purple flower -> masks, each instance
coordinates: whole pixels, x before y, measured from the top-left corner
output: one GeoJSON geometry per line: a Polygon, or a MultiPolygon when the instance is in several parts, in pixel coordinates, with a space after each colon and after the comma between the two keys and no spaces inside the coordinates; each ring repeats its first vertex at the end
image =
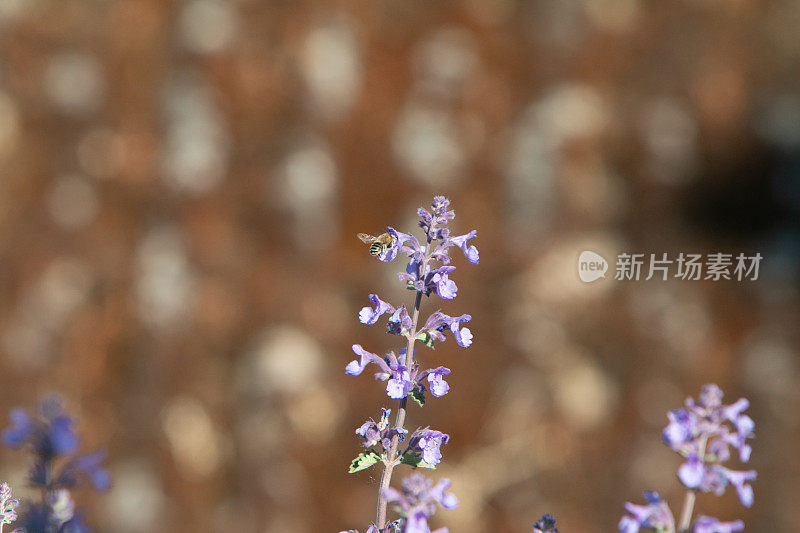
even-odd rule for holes
{"type": "Polygon", "coordinates": [[[383,314],[395,312],[395,308],[386,302],[382,301],[376,294],[369,294],[368,299],[375,304],[374,307],[363,307],[359,314],[359,321],[364,324],[371,325],[376,323],[377,321],[383,314]]]}
{"type": "Polygon", "coordinates": [[[351,361],[346,367],[345,371],[348,375],[357,376],[361,374],[366,366],[370,363],[378,365],[387,379],[392,372],[386,361],[375,354],[364,350],[359,344],[355,344],[352,346],[352,350],[360,359],[351,361]]]}
{"type": "MultiPolygon", "coordinates": [[[[106,452],[102,450],[97,451],[77,457],[65,466],[64,471],[61,475],[63,477],[70,476],[74,479],[78,475],[85,476],[97,491],[108,491],[111,487],[111,477],[109,471],[102,466],[102,464],[106,457],[106,452]]],[[[66,481],[62,484],[67,485],[66,481]]]]}
{"type": "Polygon", "coordinates": [[[431,240],[437,240],[444,237],[443,233],[447,231],[445,227],[449,221],[454,219],[455,215],[454,211],[448,210],[450,203],[446,197],[442,196],[435,196],[431,206],[432,212],[420,207],[417,212],[421,219],[419,225],[431,240]]]}
{"type": "Polygon", "coordinates": [[[474,245],[467,247],[467,241],[477,236],[477,230],[473,230],[467,234],[450,238],[446,242],[446,246],[456,246],[461,249],[470,263],[475,264],[479,264],[479,253],[477,249],[474,245]]]}
{"type": "Polygon", "coordinates": [[[689,489],[696,489],[700,487],[706,475],[706,470],[702,462],[696,454],[692,453],[684,464],[679,468],[678,475],[681,482],[689,489]]]}
{"type": "Polygon", "coordinates": [[[387,332],[391,334],[398,335],[407,336],[414,327],[413,323],[404,305],[393,312],[387,323],[387,332]]]}
{"type": "MultiPolygon", "coordinates": [[[[29,480],[42,494],[41,501],[27,504],[21,521],[28,532],[58,531],[64,533],[91,533],[79,513],[74,513],[74,506],[68,489],[75,487],[81,479],[87,479],[96,490],[107,490],[111,484],[110,474],[102,465],[106,452],[98,451],[83,455],[73,456],[79,445],[79,438],[74,428],[74,419],[63,412],[61,401],[55,396],[42,401],[35,416],[31,416],[24,409],[16,408],[10,412],[11,426],[3,432],[3,441],[8,447],[17,448],[28,445],[34,455],[34,461],[29,474],[29,480]]],[[[0,498],[3,491],[0,486],[0,498]]]]}
{"type": "Polygon", "coordinates": [[[454,281],[449,279],[448,274],[453,271],[456,267],[443,266],[433,273],[431,277],[431,281],[438,296],[444,299],[451,299],[455,298],[458,289],[454,281]]]}
{"type": "Polygon", "coordinates": [[[377,423],[371,418],[354,432],[364,439],[363,447],[370,448],[380,443],[384,450],[390,449],[392,439],[395,435],[399,435],[399,442],[403,442],[408,431],[403,428],[390,427],[389,415],[392,413],[387,409],[382,409],[382,415],[380,421],[377,423]]]}
{"type": "Polygon", "coordinates": [[[439,431],[427,429],[418,430],[412,435],[409,441],[409,449],[422,455],[423,461],[429,465],[434,466],[441,462],[442,456],[440,449],[441,446],[447,443],[450,436],[439,431]]]}
{"type": "Polygon", "coordinates": [[[11,487],[4,481],[0,487],[0,524],[10,524],[17,519],[17,514],[16,509],[19,504],[19,500],[11,498],[12,494],[11,487]]]}
{"type": "Polygon", "coordinates": [[[435,513],[437,504],[443,508],[449,510],[456,508],[458,503],[457,498],[451,493],[444,492],[449,488],[451,483],[448,479],[442,479],[436,485],[417,472],[405,478],[402,482],[402,486],[400,491],[390,487],[386,488],[383,493],[389,503],[394,503],[398,512],[405,520],[403,533],[431,533],[427,521],[435,513]]]}
{"type": "Polygon", "coordinates": [[[448,330],[452,332],[457,344],[462,347],[469,347],[472,342],[473,336],[471,332],[468,328],[461,328],[461,324],[471,320],[471,316],[466,314],[459,317],[451,317],[443,313],[437,311],[428,318],[425,325],[420,332],[422,334],[428,333],[435,341],[443,341],[447,338],[444,332],[448,330]]]}
{"type": "Polygon", "coordinates": [[[626,502],[625,507],[628,512],[631,516],[624,516],[621,520],[618,526],[621,533],[637,533],[640,528],[651,528],[671,532],[675,532],[674,519],[672,513],[669,507],[660,497],[657,492],[649,492],[645,491],[644,496],[648,503],[644,506],[626,502]]]}
{"type": "Polygon", "coordinates": [[[436,397],[441,397],[448,393],[450,387],[448,383],[444,380],[443,376],[450,374],[450,370],[445,367],[440,367],[428,371],[427,375],[422,377],[427,377],[431,392],[436,397]]]}
{"type": "Polygon", "coordinates": [[[30,437],[33,433],[35,428],[31,418],[25,410],[21,408],[15,408],[10,411],[9,416],[11,422],[11,426],[5,429],[2,433],[2,439],[5,446],[14,449],[19,448],[28,442],[30,437]]]}
{"type": "Polygon", "coordinates": [[[555,527],[556,523],[556,519],[550,514],[546,514],[541,517],[541,519],[535,523],[533,527],[534,533],[558,533],[558,529],[555,527]]]}
{"type": "Polygon", "coordinates": [[[721,495],[728,484],[733,485],[737,490],[741,503],[749,507],[753,500],[752,487],[745,482],[756,478],[756,471],[736,472],[723,467],[719,464],[730,458],[730,446],[739,451],[739,457],[742,462],[748,462],[752,448],[745,442],[753,436],[754,424],[751,418],[742,413],[749,407],[749,401],[743,398],[729,405],[722,404],[723,393],[718,386],[711,384],[703,387],[698,401],[688,397],[685,403],[686,408],[668,413],[669,424],[662,433],[663,442],[688,459],[680,468],[678,474],[681,481],[687,488],[721,495]]]}
{"type": "Polygon", "coordinates": [[[49,458],[71,454],[76,450],[79,444],[79,438],[74,429],[74,423],[72,418],[62,413],[60,400],[54,397],[41,402],[40,409],[41,419],[33,419],[24,409],[18,408],[12,409],[9,415],[12,424],[3,431],[2,437],[4,445],[13,449],[19,448],[26,444],[34,446],[37,455],[49,458]]]}
{"type": "Polygon", "coordinates": [[[740,520],[732,522],[721,522],[715,518],[700,515],[694,523],[691,532],[694,533],[730,533],[744,530],[744,523],[740,520]]]}
{"type": "Polygon", "coordinates": [[[412,369],[405,366],[406,356],[406,350],[401,348],[399,358],[391,351],[385,358],[381,358],[375,354],[365,350],[358,344],[352,346],[353,352],[359,355],[359,359],[351,361],[346,367],[345,371],[348,375],[355,376],[360,375],[368,364],[373,363],[379,367],[380,371],[375,374],[375,378],[380,381],[387,381],[387,395],[394,399],[401,399],[407,397],[410,392],[416,388],[423,392],[427,389],[422,382],[426,377],[431,386],[433,395],[439,397],[447,393],[449,386],[442,377],[450,373],[450,370],[444,367],[440,367],[419,372],[419,365],[415,363],[412,369]]]}
{"type": "Polygon", "coordinates": [[[386,389],[389,397],[395,399],[401,399],[407,397],[409,393],[413,388],[413,383],[411,377],[411,372],[404,366],[398,365],[393,370],[392,378],[388,380],[386,389]]]}

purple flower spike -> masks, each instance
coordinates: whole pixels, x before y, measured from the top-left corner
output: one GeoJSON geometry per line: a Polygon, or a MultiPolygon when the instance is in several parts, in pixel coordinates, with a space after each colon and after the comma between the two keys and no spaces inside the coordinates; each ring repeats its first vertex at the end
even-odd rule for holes
{"type": "MultiPolygon", "coordinates": [[[[369,294],[371,305],[361,308],[358,321],[371,326],[387,315],[387,333],[403,337],[407,347],[383,356],[367,351],[357,344],[351,347],[357,358],[346,365],[346,374],[357,376],[371,363],[379,367],[374,378],[385,382],[387,396],[400,402],[400,409],[407,409],[409,396],[417,405],[424,406],[429,396],[440,397],[449,393],[450,386],[446,380],[451,371],[443,366],[431,367],[416,357],[415,342],[433,349],[436,342],[446,341],[449,332],[460,347],[469,347],[473,341],[473,334],[464,324],[472,319],[469,314],[453,317],[437,311],[431,314],[423,327],[419,328],[420,306],[423,296],[453,300],[460,290],[452,276],[456,268],[450,265],[449,248],[459,247],[470,263],[477,264],[479,260],[478,249],[468,243],[478,234],[474,230],[464,235],[452,236],[448,224],[456,217],[446,196],[435,196],[430,208],[420,208],[417,213],[426,238],[422,240],[387,226],[386,230],[391,237],[391,245],[382,249],[378,258],[386,263],[402,255],[407,259],[397,278],[414,293],[414,309],[402,305],[396,307],[380,299],[377,294],[369,294]]],[[[376,523],[372,523],[368,533],[431,533],[427,520],[439,506],[448,509],[456,508],[458,502],[455,496],[447,492],[450,483],[447,479],[435,484],[418,474],[407,477],[399,490],[391,486],[391,467],[400,463],[417,467],[438,465],[442,459],[441,446],[450,440],[447,434],[427,428],[419,430],[412,435],[404,451],[398,450],[398,443],[406,438],[407,432],[401,425],[391,427],[388,420],[388,410],[384,410],[380,421],[368,420],[356,430],[366,449],[353,460],[349,472],[357,472],[383,462],[388,487],[380,493],[376,523]],[[401,517],[393,522],[387,517],[387,506],[390,502],[401,517]],[[383,448],[383,454],[377,447],[379,443],[383,448]]],[[[448,533],[447,528],[440,528],[432,533],[448,533]]],[[[541,530],[556,532],[552,527],[541,530]]]]}
{"type": "Polygon", "coordinates": [[[751,418],[743,413],[749,406],[749,401],[743,398],[729,405],[722,404],[723,392],[714,384],[703,387],[698,401],[688,397],[685,403],[686,408],[668,413],[669,424],[662,433],[664,442],[674,450],[688,458],[679,470],[679,478],[687,488],[721,495],[729,484],[735,486],[742,505],[751,506],[753,499],[752,487],[745,482],[755,479],[755,471],[740,472],[727,469],[719,464],[730,458],[730,447],[737,448],[741,462],[748,462],[752,449],[746,441],[753,436],[754,424],[751,418]]]}
{"type": "Polygon", "coordinates": [[[364,324],[370,325],[375,324],[382,315],[388,313],[394,313],[395,309],[393,306],[381,300],[377,294],[369,294],[368,299],[375,304],[374,307],[366,307],[362,308],[359,314],[359,321],[364,324]]]}

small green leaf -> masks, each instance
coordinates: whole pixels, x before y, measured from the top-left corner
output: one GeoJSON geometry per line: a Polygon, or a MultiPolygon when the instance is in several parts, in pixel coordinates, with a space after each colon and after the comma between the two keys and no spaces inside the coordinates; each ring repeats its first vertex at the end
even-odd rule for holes
{"type": "Polygon", "coordinates": [[[425,462],[422,458],[421,454],[413,452],[406,452],[401,458],[401,463],[413,466],[413,467],[417,468],[436,469],[436,467],[425,462]]]}
{"type": "Polygon", "coordinates": [[[425,333],[420,333],[416,338],[431,349],[435,349],[434,346],[434,340],[432,336],[427,332],[423,332],[425,333]]]}
{"type": "Polygon", "coordinates": [[[354,458],[349,468],[349,473],[354,473],[368,468],[381,460],[381,456],[373,449],[370,449],[361,453],[354,458]]]}
{"type": "Polygon", "coordinates": [[[425,395],[423,391],[417,387],[416,387],[409,393],[409,397],[417,403],[420,407],[424,406],[426,400],[425,395]]]}

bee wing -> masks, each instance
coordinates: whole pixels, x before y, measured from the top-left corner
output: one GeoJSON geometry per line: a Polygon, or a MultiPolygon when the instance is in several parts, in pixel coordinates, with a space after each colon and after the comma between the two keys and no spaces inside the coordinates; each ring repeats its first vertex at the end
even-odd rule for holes
{"type": "Polygon", "coordinates": [[[363,233],[358,233],[357,236],[362,242],[366,244],[370,244],[374,243],[377,239],[377,238],[371,235],[363,233]]]}

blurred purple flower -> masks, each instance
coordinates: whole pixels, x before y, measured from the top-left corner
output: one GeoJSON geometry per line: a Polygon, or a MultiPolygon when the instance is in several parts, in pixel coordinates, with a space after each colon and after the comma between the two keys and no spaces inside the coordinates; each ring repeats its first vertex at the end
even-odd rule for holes
{"type": "Polygon", "coordinates": [[[550,514],[546,514],[541,517],[541,519],[535,523],[533,527],[534,533],[558,533],[558,529],[555,527],[556,523],[556,519],[550,514]]]}
{"type": "MultiPolygon", "coordinates": [[[[458,504],[457,498],[451,493],[445,492],[450,486],[450,480],[442,479],[436,485],[420,474],[416,473],[405,478],[402,482],[400,492],[390,486],[383,491],[388,503],[395,503],[398,513],[404,518],[402,533],[431,533],[427,521],[435,513],[437,504],[443,508],[449,510],[456,508],[458,504]]],[[[447,528],[442,528],[433,533],[447,533],[447,528]]]]}
{"type": "Polygon", "coordinates": [[[749,461],[751,449],[746,440],[753,437],[754,421],[743,413],[749,406],[748,399],[742,398],[730,405],[722,404],[723,393],[718,386],[711,384],[703,387],[698,401],[688,397],[685,403],[686,408],[668,413],[669,423],[661,435],[665,443],[686,458],[678,473],[680,481],[689,489],[721,495],[727,485],[733,485],[737,490],[741,503],[749,507],[753,500],[753,489],[746,482],[755,479],[756,471],[735,471],[722,467],[720,463],[729,459],[731,446],[739,452],[739,459],[743,462],[749,461]]]}
{"type": "Polygon", "coordinates": [[[10,413],[11,425],[3,431],[2,438],[5,445],[11,448],[19,448],[28,445],[33,453],[34,459],[29,475],[30,483],[41,491],[42,501],[34,503],[27,503],[21,520],[27,533],[90,533],[80,514],[74,513],[74,505],[68,490],[78,485],[81,478],[87,479],[96,490],[108,490],[112,484],[110,474],[102,465],[106,452],[100,451],[82,455],[72,456],[79,446],[79,438],[74,428],[74,419],[63,412],[61,401],[55,396],[42,401],[35,418],[22,408],[13,408],[10,413]]]}
{"type": "Polygon", "coordinates": [[[619,530],[623,533],[637,533],[640,528],[651,528],[660,531],[671,532],[675,532],[675,527],[673,515],[667,503],[663,501],[657,493],[645,491],[644,496],[647,501],[647,506],[637,505],[628,502],[624,505],[630,516],[624,516],[619,523],[619,530]]]}
{"type": "Polygon", "coordinates": [[[700,515],[694,523],[691,533],[730,533],[744,530],[744,525],[742,521],[738,520],[731,522],[721,522],[715,518],[700,515]]]}

